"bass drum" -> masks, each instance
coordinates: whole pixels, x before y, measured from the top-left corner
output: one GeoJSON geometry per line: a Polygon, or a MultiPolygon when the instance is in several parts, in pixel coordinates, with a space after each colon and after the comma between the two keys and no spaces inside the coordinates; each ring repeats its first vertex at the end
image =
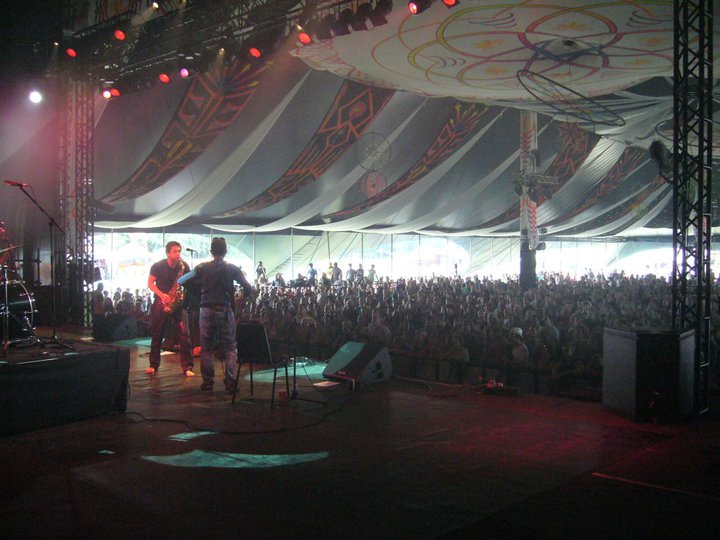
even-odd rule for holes
{"type": "Polygon", "coordinates": [[[33,338],[35,337],[34,328],[34,317],[37,312],[35,306],[35,302],[33,294],[29,292],[21,281],[7,281],[7,302],[6,299],[6,288],[5,283],[0,281],[0,335],[4,342],[5,336],[5,326],[6,306],[8,311],[9,341],[18,341],[33,338]]]}

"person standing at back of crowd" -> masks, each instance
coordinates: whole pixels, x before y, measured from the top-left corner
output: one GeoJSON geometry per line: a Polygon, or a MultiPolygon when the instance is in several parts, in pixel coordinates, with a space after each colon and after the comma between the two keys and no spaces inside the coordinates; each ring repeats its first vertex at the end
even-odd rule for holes
{"type": "Polygon", "coordinates": [[[317,271],[314,267],[312,261],[309,265],[306,276],[308,286],[314,287],[313,286],[317,285],[317,271]]]}
{"type": "Polygon", "coordinates": [[[362,263],[358,264],[358,268],[355,273],[355,279],[359,284],[363,284],[364,280],[364,271],[362,263]]]}
{"type": "Polygon", "coordinates": [[[334,262],[332,267],[331,278],[333,285],[342,281],[342,270],[338,267],[338,263],[334,262]]]}
{"type": "Polygon", "coordinates": [[[201,364],[202,383],[201,390],[212,391],[214,383],[214,352],[217,352],[224,364],[224,382],[226,390],[232,392],[237,374],[237,355],[236,328],[234,312],[234,283],[238,282],[244,290],[247,297],[253,295],[253,290],[238,266],[223,261],[228,249],[224,238],[216,237],[211,242],[212,261],[202,263],[181,279],[181,283],[196,279],[201,285],[200,312],[200,341],[202,349],[201,364]]]}
{"type": "Polygon", "coordinates": [[[367,279],[370,284],[374,283],[376,279],[376,274],[375,265],[371,263],[371,266],[369,270],[368,269],[367,279]]]}
{"type": "Polygon", "coordinates": [[[352,263],[349,263],[348,268],[346,272],[346,279],[349,283],[353,283],[355,280],[355,271],[352,266],[352,263]]]}
{"type": "Polygon", "coordinates": [[[148,288],[155,294],[150,313],[149,329],[151,334],[150,366],[145,372],[152,375],[156,374],[160,366],[160,353],[163,337],[172,332],[180,349],[182,370],[185,376],[193,376],[193,360],[186,326],[182,316],[183,307],[182,302],[178,300],[179,285],[178,281],[180,277],[189,271],[189,267],[181,258],[181,244],[175,241],[169,241],[165,248],[167,258],[152,264],[148,280],[148,288]]]}
{"type": "Polygon", "coordinates": [[[267,281],[266,269],[263,265],[262,261],[259,261],[255,271],[256,271],[256,277],[258,284],[266,283],[267,281]]]}

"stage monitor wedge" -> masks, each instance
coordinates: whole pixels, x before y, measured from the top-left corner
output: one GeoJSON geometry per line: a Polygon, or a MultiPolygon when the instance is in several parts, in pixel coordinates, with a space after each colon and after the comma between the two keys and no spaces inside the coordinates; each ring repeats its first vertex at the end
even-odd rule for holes
{"type": "Polygon", "coordinates": [[[323,377],[332,380],[349,382],[354,390],[357,383],[364,384],[375,383],[388,380],[392,374],[392,365],[388,349],[381,344],[373,343],[347,342],[330,358],[326,367],[323,371],[323,377]]]}

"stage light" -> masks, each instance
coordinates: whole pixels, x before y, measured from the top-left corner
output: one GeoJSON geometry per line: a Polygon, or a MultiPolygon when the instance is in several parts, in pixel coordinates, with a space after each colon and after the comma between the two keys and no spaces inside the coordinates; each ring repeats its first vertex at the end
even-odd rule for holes
{"type": "Polygon", "coordinates": [[[312,43],[312,39],[310,35],[311,34],[309,34],[303,30],[300,30],[298,34],[298,41],[303,45],[308,45],[312,43]]]}
{"type": "Polygon", "coordinates": [[[160,7],[158,2],[152,2],[152,7],[154,10],[158,10],[159,8],[160,7]]]}
{"type": "Polygon", "coordinates": [[[319,24],[317,29],[316,34],[317,39],[322,40],[330,39],[332,36],[331,29],[335,21],[334,15],[330,14],[322,18],[319,24]]]}
{"type": "Polygon", "coordinates": [[[392,9],[392,4],[391,0],[378,0],[373,11],[368,15],[369,19],[373,25],[375,27],[387,24],[387,20],[386,16],[389,14],[392,9]]]}
{"type": "Polygon", "coordinates": [[[77,57],[77,53],[75,49],[71,48],[67,48],[66,51],[67,56],[72,57],[70,58],[75,58],[77,57]]]}
{"type": "Polygon", "coordinates": [[[365,3],[359,5],[356,12],[352,18],[350,22],[351,27],[356,31],[368,30],[366,22],[369,18],[373,10],[371,6],[368,2],[363,2],[365,3]]]}
{"type": "Polygon", "coordinates": [[[421,13],[430,7],[432,0],[413,0],[408,3],[408,9],[412,15],[416,15],[421,13]]]}
{"type": "Polygon", "coordinates": [[[184,79],[189,77],[190,76],[190,72],[187,68],[183,67],[182,67],[179,72],[182,79],[183,78],[184,79]]]}
{"type": "Polygon", "coordinates": [[[442,2],[447,8],[451,8],[456,6],[460,4],[459,0],[442,0],[442,2]]]}
{"type": "Polygon", "coordinates": [[[32,90],[29,94],[28,98],[32,103],[37,104],[41,102],[43,98],[42,93],[36,90],[32,90]]]}
{"type": "Polygon", "coordinates": [[[120,29],[116,29],[113,34],[116,40],[120,41],[124,41],[126,39],[126,35],[124,31],[120,29]]]}
{"type": "Polygon", "coordinates": [[[167,84],[170,83],[171,79],[169,75],[165,73],[160,73],[162,74],[159,74],[158,78],[163,84],[167,84]]]}
{"type": "Polygon", "coordinates": [[[111,99],[112,95],[109,89],[103,89],[101,94],[103,98],[108,99],[108,100],[111,99]]]}
{"type": "Polygon", "coordinates": [[[114,88],[110,88],[110,94],[114,97],[118,97],[121,95],[121,91],[117,88],[113,87],[114,88]]]}
{"type": "Polygon", "coordinates": [[[256,47],[251,47],[247,50],[251,57],[258,58],[262,58],[263,54],[260,48],[256,47]]]}
{"type": "Polygon", "coordinates": [[[332,30],[336,36],[342,36],[350,34],[350,25],[352,21],[354,15],[351,9],[347,8],[340,12],[337,19],[332,26],[332,30]]]}

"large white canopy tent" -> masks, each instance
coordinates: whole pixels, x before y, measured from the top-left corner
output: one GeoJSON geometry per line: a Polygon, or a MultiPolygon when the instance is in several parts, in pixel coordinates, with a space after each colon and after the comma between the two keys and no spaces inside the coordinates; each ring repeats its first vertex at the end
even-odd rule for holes
{"type": "MultiPolygon", "coordinates": [[[[644,236],[669,239],[671,187],[647,151],[652,140],[671,146],[673,98],[672,93],[673,1],[611,1],[502,2],[465,0],[450,10],[438,0],[416,17],[397,1],[382,24],[300,46],[295,33],[287,36],[264,62],[216,62],[206,72],[106,101],[96,95],[93,189],[99,207],[95,229],[167,235],[189,233],[232,235],[245,261],[258,261],[260,252],[276,258],[269,266],[302,272],[307,261],[319,253],[331,260],[366,258],[371,251],[388,252],[386,244],[399,243],[402,235],[419,235],[418,251],[452,241],[465,247],[470,273],[502,252],[516,250],[521,218],[516,185],[521,166],[524,111],[535,113],[533,159],[538,171],[556,181],[537,191],[537,223],[547,240],[563,239],[566,247],[577,240],[644,236]]],[[[43,108],[21,109],[4,101],[0,175],[33,183],[44,206],[56,209],[57,153],[52,99],[43,108]]],[[[6,226],[20,238],[45,231],[44,221],[17,191],[5,188],[4,207],[6,226]]],[[[444,268],[452,268],[454,256],[445,256],[444,268]]]]}

